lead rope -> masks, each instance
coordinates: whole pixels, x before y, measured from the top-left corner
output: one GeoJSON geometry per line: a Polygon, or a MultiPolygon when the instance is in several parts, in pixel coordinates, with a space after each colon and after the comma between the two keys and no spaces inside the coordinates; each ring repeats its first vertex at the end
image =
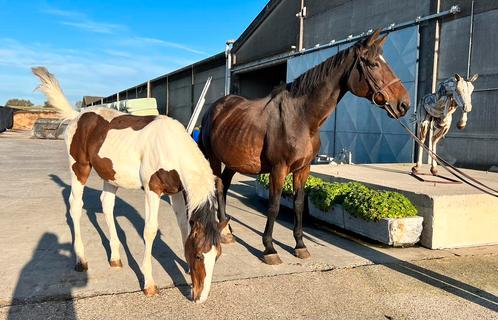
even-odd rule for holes
{"type": "Polygon", "coordinates": [[[444,159],[432,151],[398,118],[394,115],[390,108],[384,108],[394,119],[398,120],[400,124],[421,147],[425,150],[446,170],[451,174],[463,182],[487,194],[498,198],[498,190],[494,189],[491,187],[479,181],[460,170],[449,163],[444,159]],[[473,182],[469,182],[469,180],[473,182]]]}

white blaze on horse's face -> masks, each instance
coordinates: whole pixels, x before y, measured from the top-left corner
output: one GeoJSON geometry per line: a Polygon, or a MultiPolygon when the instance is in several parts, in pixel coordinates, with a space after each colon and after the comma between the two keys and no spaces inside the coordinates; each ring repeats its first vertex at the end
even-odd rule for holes
{"type": "Polygon", "coordinates": [[[209,294],[216,260],[221,254],[221,246],[217,237],[215,237],[212,233],[215,232],[219,234],[218,226],[209,225],[207,231],[205,226],[197,221],[192,223],[192,229],[185,243],[185,257],[189,266],[192,283],[191,297],[194,302],[201,303],[207,300],[209,294]],[[207,236],[210,232],[211,232],[211,236],[207,236]]]}
{"type": "Polygon", "coordinates": [[[218,253],[216,246],[212,246],[211,250],[207,253],[203,253],[204,259],[203,258],[204,263],[204,267],[206,274],[203,283],[203,288],[200,294],[199,299],[194,302],[201,303],[206,301],[208,297],[210,290],[214,268],[214,267],[218,253]]]}

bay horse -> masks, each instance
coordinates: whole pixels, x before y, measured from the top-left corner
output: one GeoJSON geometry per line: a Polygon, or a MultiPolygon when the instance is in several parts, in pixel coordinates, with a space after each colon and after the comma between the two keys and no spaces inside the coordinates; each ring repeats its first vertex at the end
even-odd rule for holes
{"type": "Polygon", "coordinates": [[[110,267],[122,267],[120,256],[120,244],[116,230],[113,212],[117,188],[136,189],[142,188],[145,192],[145,225],[143,233],[145,245],[145,252],[141,268],[144,278],[143,292],[148,296],[157,294],[158,290],[152,275],[151,254],[158,227],[158,211],[162,194],[169,195],[181,233],[185,258],[189,266],[192,283],[192,299],[196,302],[204,302],[209,294],[215,262],[221,253],[220,232],[226,225],[227,221],[220,223],[216,222],[215,195],[215,178],[209,164],[183,126],[177,121],[165,116],[133,116],[111,109],[99,107],[86,108],[80,113],[73,109],[64,95],[56,78],[43,67],[36,67],[31,70],[42,82],[37,88],[45,94],[50,105],[56,108],[63,118],[70,121],[65,132],[65,139],[69,160],[71,176],[70,213],[74,228],[74,249],[76,257],[75,269],[80,272],[89,269],[80,232],[80,220],[83,204],[82,196],[84,187],[93,168],[103,181],[103,191],[101,197],[103,211],[109,229],[111,254],[110,267]]]}
{"type": "MultiPolygon", "coordinates": [[[[434,130],[431,138],[429,148],[436,155],[437,144],[448,132],[451,126],[453,114],[459,106],[462,110],[462,114],[457,124],[457,129],[462,130],[466,127],[467,121],[467,114],[472,111],[472,105],[471,96],[474,89],[473,83],[478,77],[478,73],[466,80],[458,74],[456,74],[439,83],[437,92],[426,95],[421,100],[421,107],[417,114],[417,118],[419,130],[419,138],[424,144],[431,125],[434,130]]],[[[421,168],[423,153],[423,148],[420,144],[416,163],[412,170],[416,175],[421,168]]],[[[431,155],[431,166],[430,170],[433,175],[437,175],[437,162],[431,155]]]]}
{"type": "MultiPolygon", "coordinates": [[[[203,117],[199,145],[210,163],[214,173],[217,177],[216,192],[218,203],[218,219],[223,222],[226,218],[226,195],[234,173],[253,174],[270,173],[269,206],[265,230],[262,238],[265,249],[263,253],[263,261],[268,264],[278,264],[282,262],[272,244],[272,236],[274,223],[279,210],[281,193],[284,180],[289,173],[293,173],[294,203],[295,218],[293,234],[296,242],[295,255],[302,259],[311,257],[303,241],[302,218],[304,203],[304,185],[310,172],[310,165],[319,150],[320,144],[319,128],[335,108],[340,99],[349,91],[357,96],[366,98],[381,108],[389,110],[388,115],[399,118],[408,111],[410,103],[408,92],[382,56],[382,47],[387,35],[379,39],[379,30],[304,73],[291,83],[276,89],[267,97],[253,101],[236,95],[228,95],[213,103],[203,117]],[[225,169],[220,170],[223,162],[225,169]]],[[[227,226],[222,232],[222,242],[233,242],[233,237],[227,226]]]]}

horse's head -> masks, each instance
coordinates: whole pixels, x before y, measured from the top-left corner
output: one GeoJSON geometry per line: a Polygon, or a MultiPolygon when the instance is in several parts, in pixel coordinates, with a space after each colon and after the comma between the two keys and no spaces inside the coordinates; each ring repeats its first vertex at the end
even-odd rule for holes
{"type": "Polygon", "coordinates": [[[192,283],[192,301],[200,303],[205,302],[209,294],[215,262],[221,254],[220,231],[228,224],[228,220],[220,223],[216,222],[214,218],[216,214],[215,207],[211,204],[207,203],[196,210],[192,215],[193,218],[189,221],[191,230],[185,243],[185,257],[189,266],[192,283]]]}
{"type": "Polygon", "coordinates": [[[455,74],[455,78],[456,82],[452,95],[458,106],[462,108],[463,112],[461,118],[457,124],[457,129],[464,129],[466,125],[467,121],[467,113],[472,111],[472,105],[471,96],[474,89],[473,82],[478,78],[478,74],[476,74],[470,78],[471,79],[466,80],[458,74],[455,74]]]}
{"type": "Polygon", "coordinates": [[[375,31],[372,35],[363,40],[358,42],[353,48],[355,51],[355,62],[349,76],[348,83],[351,92],[357,96],[363,97],[368,99],[378,106],[386,110],[389,116],[399,118],[405,115],[410,106],[410,99],[407,90],[387,63],[382,54],[382,46],[386,39],[386,35],[379,39],[379,31],[375,31]]]}

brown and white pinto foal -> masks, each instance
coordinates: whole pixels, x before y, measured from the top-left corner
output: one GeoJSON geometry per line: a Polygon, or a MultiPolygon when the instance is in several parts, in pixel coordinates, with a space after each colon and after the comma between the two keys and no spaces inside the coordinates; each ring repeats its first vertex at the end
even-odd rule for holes
{"type": "Polygon", "coordinates": [[[134,116],[105,108],[88,108],[79,113],[72,108],[63,93],[56,78],[43,67],[32,68],[33,73],[40,78],[41,83],[38,89],[46,95],[49,103],[59,111],[63,117],[70,120],[65,133],[65,139],[69,156],[71,176],[70,212],[74,227],[74,248],[77,260],[75,270],[84,272],[88,267],[80,231],[80,220],[83,204],[82,198],[84,186],[93,168],[104,181],[101,198],[103,210],[109,230],[111,254],[110,267],[121,267],[120,252],[120,244],[116,230],[113,213],[116,192],[119,187],[130,189],[144,188],[145,194],[145,226],[143,235],[145,242],[145,252],[141,269],[144,276],[144,293],[148,296],[159,293],[152,276],[151,257],[152,245],[158,229],[158,212],[161,196],[165,194],[169,195],[181,231],[185,254],[190,270],[193,288],[192,299],[197,302],[204,302],[208,297],[215,261],[221,255],[220,231],[227,223],[218,224],[215,217],[214,196],[214,176],[209,164],[194,142],[179,122],[165,116],[134,116]]]}

